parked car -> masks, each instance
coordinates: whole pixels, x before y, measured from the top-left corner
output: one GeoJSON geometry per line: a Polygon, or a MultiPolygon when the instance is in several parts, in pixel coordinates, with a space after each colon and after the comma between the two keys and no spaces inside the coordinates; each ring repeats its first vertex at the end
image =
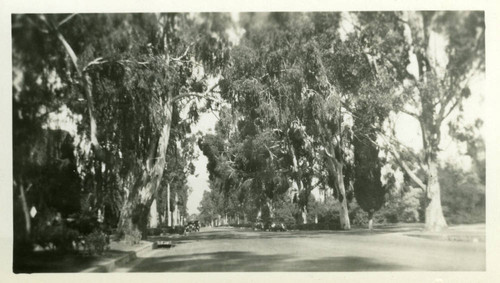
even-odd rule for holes
{"type": "Polygon", "coordinates": [[[186,232],[199,232],[200,230],[200,226],[199,221],[191,221],[187,223],[186,228],[186,232]]]}

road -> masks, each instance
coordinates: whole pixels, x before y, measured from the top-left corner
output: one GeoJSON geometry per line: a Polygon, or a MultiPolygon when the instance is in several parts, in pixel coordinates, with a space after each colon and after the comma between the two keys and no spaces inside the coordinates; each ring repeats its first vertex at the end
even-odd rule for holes
{"type": "Polygon", "coordinates": [[[401,271],[485,271],[485,242],[465,242],[433,240],[407,236],[405,231],[397,230],[382,230],[371,232],[364,230],[344,231],[312,231],[266,232],[232,228],[204,228],[201,232],[174,239],[175,246],[171,248],[159,248],[151,251],[125,266],[117,268],[115,272],[188,272],[192,271],[209,272],[232,271],[401,271]]]}

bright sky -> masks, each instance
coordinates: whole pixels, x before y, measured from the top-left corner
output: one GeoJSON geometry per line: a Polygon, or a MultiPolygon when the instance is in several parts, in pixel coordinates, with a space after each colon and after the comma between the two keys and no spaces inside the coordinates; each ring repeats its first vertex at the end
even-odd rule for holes
{"type": "MultiPolygon", "coordinates": [[[[198,156],[198,158],[192,163],[196,166],[195,174],[188,177],[188,184],[192,189],[192,191],[188,198],[187,207],[189,214],[198,213],[198,207],[203,195],[204,191],[209,189],[208,178],[209,174],[206,168],[208,161],[207,159],[199,149],[198,146],[195,146],[195,150],[198,156]]],[[[214,128],[217,121],[217,118],[210,112],[201,114],[200,118],[198,123],[192,127],[193,134],[200,131],[204,134],[214,132],[214,128]]]]}

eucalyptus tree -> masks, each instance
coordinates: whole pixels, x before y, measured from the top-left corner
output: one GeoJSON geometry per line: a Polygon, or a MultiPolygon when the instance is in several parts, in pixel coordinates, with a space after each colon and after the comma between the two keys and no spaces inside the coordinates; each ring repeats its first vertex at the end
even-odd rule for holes
{"type": "Polygon", "coordinates": [[[34,65],[28,61],[35,59],[44,73],[53,74],[59,80],[63,90],[57,92],[59,105],[64,104],[83,116],[83,122],[79,125],[86,143],[90,145],[91,151],[86,153],[82,159],[88,162],[99,162],[101,167],[113,168],[118,178],[117,183],[124,191],[123,204],[120,209],[120,229],[126,232],[136,230],[138,216],[146,214],[162,178],[167,162],[166,158],[172,124],[176,109],[196,97],[207,97],[213,89],[206,86],[208,77],[219,72],[226,62],[229,43],[226,39],[226,28],[231,19],[225,14],[125,14],[84,15],[14,15],[12,28],[20,30],[15,32],[14,47],[23,53],[22,69],[34,65]]]}
{"type": "Polygon", "coordinates": [[[214,188],[222,192],[229,207],[234,209],[246,207],[251,203],[262,213],[263,208],[266,215],[272,218],[273,202],[283,188],[283,177],[277,165],[280,161],[277,155],[281,154],[277,148],[275,133],[266,128],[262,131],[258,129],[252,120],[238,113],[237,107],[221,109],[220,114],[221,118],[215,128],[215,135],[205,135],[200,142],[200,147],[209,160],[207,167],[214,188]]]}
{"type": "MultiPolygon", "coordinates": [[[[314,178],[308,178],[308,188],[312,179],[319,179],[334,189],[335,195],[341,204],[340,215],[341,229],[350,229],[346,188],[352,180],[345,171],[353,162],[353,136],[367,134],[366,132],[353,132],[353,119],[366,113],[362,111],[355,113],[362,103],[373,107],[367,114],[392,107],[393,102],[390,95],[394,86],[395,75],[391,68],[383,66],[374,71],[372,61],[366,51],[366,39],[355,34],[343,38],[339,31],[343,26],[341,13],[271,13],[267,15],[248,15],[247,23],[258,23],[253,25],[243,23],[246,33],[240,44],[232,53],[231,66],[223,73],[225,82],[221,84],[222,96],[243,109],[258,109],[263,105],[270,105],[262,118],[256,110],[247,110],[252,120],[267,119],[277,133],[287,133],[276,137],[287,140],[288,147],[283,147],[290,157],[290,175],[296,187],[305,192],[304,199],[307,204],[307,190],[304,190],[304,176],[313,174],[314,178]],[[325,181],[321,171],[329,172],[325,181]]],[[[383,43],[388,46],[395,41],[403,41],[403,38],[388,37],[383,43]]],[[[404,59],[403,53],[398,50],[390,54],[397,60],[404,59]]],[[[375,127],[380,127],[383,119],[377,119],[375,127]]]]}
{"type": "Polygon", "coordinates": [[[301,44],[308,39],[303,23],[307,24],[308,18],[301,14],[272,13],[268,14],[242,14],[241,19],[242,25],[247,30],[239,46],[232,50],[231,65],[223,74],[223,80],[221,84],[221,95],[243,115],[242,124],[246,123],[246,129],[255,132],[251,137],[257,138],[267,136],[265,145],[269,154],[270,160],[280,173],[278,178],[283,178],[281,184],[287,179],[292,180],[292,188],[299,197],[299,204],[303,212],[303,218],[306,219],[307,206],[307,195],[311,188],[310,179],[306,185],[304,176],[313,169],[314,151],[311,143],[312,139],[306,131],[304,121],[307,115],[304,111],[310,111],[305,106],[305,99],[303,92],[306,87],[302,66],[306,52],[301,44]]]}
{"type": "Polygon", "coordinates": [[[377,14],[363,13],[358,16],[361,33],[370,35],[365,37],[371,48],[367,53],[372,57],[373,67],[390,65],[398,74],[399,85],[406,103],[396,109],[415,118],[420,125],[422,140],[423,156],[418,158],[417,167],[424,172],[424,178],[419,177],[410,167],[401,155],[401,149],[397,143],[390,146],[393,155],[418,188],[422,189],[426,194],[425,217],[426,229],[438,230],[447,226],[442,212],[438,168],[442,126],[449,117],[461,109],[463,103],[471,94],[469,87],[471,79],[484,71],[484,31],[484,12],[428,12],[381,13],[377,14]],[[404,37],[404,41],[388,46],[381,44],[390,32],[390,27],[404,37]],[[408,54],[406,60],[397,60],[383,51],[388,49],[402,50],[408,54]]]}

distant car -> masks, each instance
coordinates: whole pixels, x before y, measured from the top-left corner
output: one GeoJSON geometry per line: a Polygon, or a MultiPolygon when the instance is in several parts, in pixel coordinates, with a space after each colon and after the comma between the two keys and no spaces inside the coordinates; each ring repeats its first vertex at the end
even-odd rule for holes
{"type": "Polygon", "coordinates": [[[187,223],[186,227],[186,231],[189,232],[199,232],[200,230],[200,226],[199,221],[191,221],[187,223]]]}

